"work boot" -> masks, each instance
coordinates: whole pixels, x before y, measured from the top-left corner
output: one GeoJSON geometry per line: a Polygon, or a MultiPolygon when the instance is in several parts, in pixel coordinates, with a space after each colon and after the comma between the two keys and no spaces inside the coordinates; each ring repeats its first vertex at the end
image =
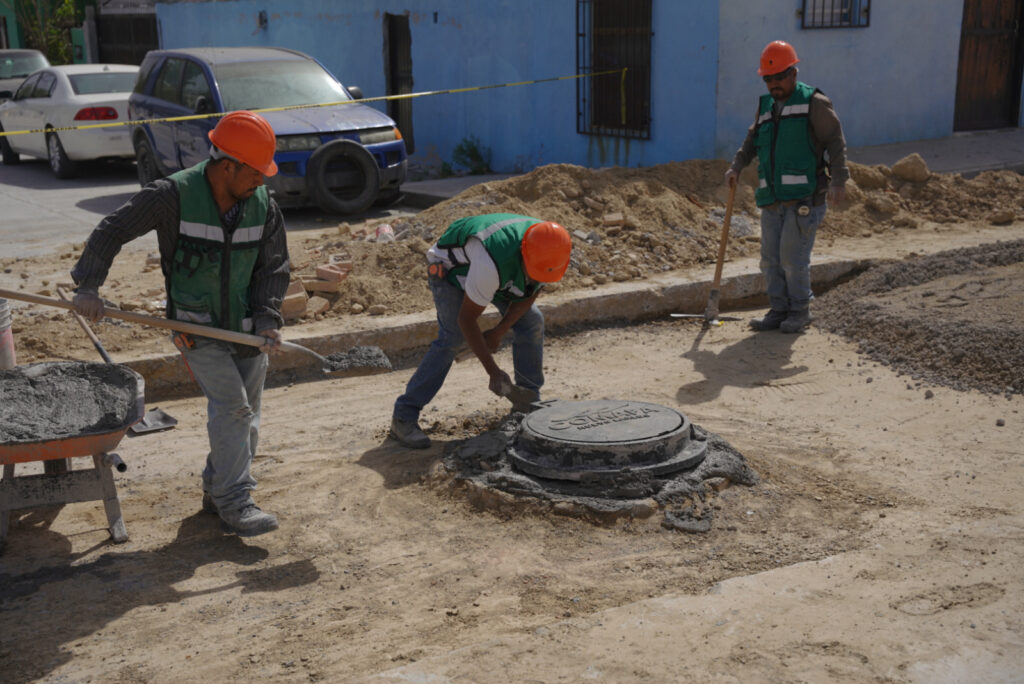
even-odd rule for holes
{"type": "Polygon", "coordinates": [[[202,511],[214,515],[218,514],[218,509],[211,495],[204,490],[202,500],[202,511]]]}
{"type": "Polygon", "coordinates": [[[790,311],[787,317],[779,326],[781,332],[790,334],[795,333],[800,333],[811,321],[809,309],[802,309],[800,310],[794,310],[790,311]]]}
{"type": "Polygon", "coordinates": [[[237,509],[219,512],[222,529],[226,532],[235,534],[242,537],[250,537],[260,535],[278,529],[278,520],[274,515],[264,512],[253,503],[248,503],[237,509]]]}
{"type": "Polygon", "coordinates": [[[393,418],[389,436],[391,437],[407,448],[418,449],[425,449],[431,447],[431,440],[427,436],[420,428],[417,421],[404,421],[397,418],[393,418]]]}
{"type": "Polygon", "coordinates": [[[788,312],[771,309],[766,315],[761,318],[755,318],[750,321],[750,327],[757,331],[766,331],[780,328],[781,324],[787,319],[788,312]]]}

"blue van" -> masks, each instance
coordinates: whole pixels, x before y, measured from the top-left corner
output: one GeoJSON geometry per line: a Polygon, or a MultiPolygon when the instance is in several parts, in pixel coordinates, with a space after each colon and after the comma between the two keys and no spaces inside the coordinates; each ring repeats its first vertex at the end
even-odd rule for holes
{"type": "Polygon", "coordinates": [[[150,122],[146,120],[241,110],[287,107],[298,108],[260,113],[269,121],[278,139],[275,159],[280,172],[265,182],[280,207],[316,205],[329,213],[350,214],[362,212],[375,202],[394,201],[407,174],[407,152],[400,132],[392,118],[369,106],[354,102],[363,96],[356,86],[344,87],[319,61],[298,51],[278,48],[237,47],[233,48],[196,48],[149,51],[143,61],[134,91],[129,98],[129,119],[139,122],[132,131],[139,181],[143,185],[206,159],[209,155],[208,134],[220,117],[197,118],[192,120],[150,122]],[[340,102],[329,106],[297,107],[340,102]]]}

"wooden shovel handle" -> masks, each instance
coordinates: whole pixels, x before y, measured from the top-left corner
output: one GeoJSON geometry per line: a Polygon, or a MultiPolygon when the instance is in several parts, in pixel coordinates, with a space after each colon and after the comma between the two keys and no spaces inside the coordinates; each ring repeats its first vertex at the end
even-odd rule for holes
{"type": "MultiPolygon", "coordinates": [[[[267,343],[265,337],[181,321],[176,321],[163,318],[105,307],[104,312],[106,316],[144,325],[236,343],[259,347],[267,343]]],[[[0,298],[5,298],[75,311],[73,303],[49,297],[0,289],[0,298]]]]}
{"type": "Polygon", "coordinates": [[[719,247],[715,272],[712,286],[712,290],[718,290],[720,284],[730,229],[731,219],[736,190],[736,183],[729,185],[729,190],[719,247]]]}

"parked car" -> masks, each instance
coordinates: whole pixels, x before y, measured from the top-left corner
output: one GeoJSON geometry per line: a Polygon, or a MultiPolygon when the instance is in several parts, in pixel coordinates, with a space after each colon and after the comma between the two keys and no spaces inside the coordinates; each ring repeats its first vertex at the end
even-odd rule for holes
{"type": "Polygon", "coordinates": [[[62,132],[61,128],[120,121],[127,122],[127,102],[138,72],[138,66],[111,64],[78,64],[45,68],[30,75],[19,87],[12,98],[0,105],[0,130],[9,131],[29,130],[35,132],[1,137],[0,148],[4,165],[17,164],[22,154],[48,159],[51,170],[57,178],[71,178],[77,173],[80,161],[117,158],[128,159],[135,158],[128,125],[62,132]]]}
{"type": "MultiPolygon", "coordinates": [[[[407,173],[407,153],[400,133],[392,118],[369,106],[350,102],[363,97],[357,87],[344,87],[324,66],[311,56],[290,49],[241,47],[237,48],[199,48],[149,51],[143,61],[135,89],[129,99],[129,114],[132,121],[243,110],[346,102],[350,103],[263,113],[278,137],[275,158],[279,172],[266,180],[268,188],[280,206],[316,205],[328,212],[346,214],[362,212],[375,201],[396,198],[407,173]]],[[[140,184],[144,184],[209,158],[208,132],[217,124],[218,116],[184,121],[142,122],[132,131],[140,184]]]]}
{"type": "Polygon", "coordinates": [[[1,49],[0,54],[0,102],[10,98],[14,92],[27,76],[40,69],[50,66],[49,62],[43,53],[37,50],[27,49],[1,49]]]}

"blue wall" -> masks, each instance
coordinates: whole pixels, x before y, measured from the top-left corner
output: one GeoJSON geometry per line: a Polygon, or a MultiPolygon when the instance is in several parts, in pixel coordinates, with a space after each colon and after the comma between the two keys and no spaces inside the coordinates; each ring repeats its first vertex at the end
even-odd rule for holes
{"type": "MultiPolygon", "coordinates": [[[[319,58],[343,83],[359,85],[366,97],[385,95],[382,15],[410,13],[414,91],[438,90],[564,76],[576,73],[575,0],[489,0],[485,3],[462,0],[410,0],[391,3],[378,0],[347,0],[343,5],[317,0],[237,0],[225,2],[158,2],[156,7],[162,47],[265,45],[295,48],[319,58]],[[266,9],[269,24],[263,31],[257,27],[258,11],[266,9]]],[[[645,141],[595,137],[576,134],[576,86],[573,80],[509,88],[413,99],[416,160],[437,164],[451,160],[452,149],[470,135],[492,150],[492,168],[501,171],[526,170],[543,163],[564,162],[590,166],[646,166],[675,160],[713,156],[716,120],[714,101],[718,64],[718,4],[654,1],[652,63],[652,140],[645,141]]]]}
{"type": "MultiPolygon", "coordinates": [[[[590,166],[644,166],[691,158],[731,158],[754,117],[757,97],[765,88],[756,72],[761,49],[772,39],[788,40],[798,49],[800,79],[820,88],[833,99],[850,147],[947,136],[952,134],[963,0],[907,0],[874,3],[868,28],[802,30],[797,12],[801,0],[654,0],[652,55],[652,140],[641,141],[576,134],[576,85],[574,80],[413,99],[416,162],[437,165],[452,158],[452,149],[470,135],[492,150],[492,168],[498,171],[527,170],[543,163],[564,162],[590,166]]],[[[324,0],[158,0],[156,7],[163,47],[262,45],[296,48],[317,57],[345,83],[359,85],[367,97],[384,96],[383,23],[385,12],[410,16],[414,91],[438,90],[563,76],[576,73],[575,0],[405,0],[347,0],[343,3],[324,0]],[[267,9],[270,21],[265,30],[257,25],[258,11],[267,9]]]]}
{"type": "Polygon", "coordinates": [[[824,91],[832,99],[842,122],[848,145],[859,146],[949,136],[953,131],[953,124],[963,0],[906,0],[872,3],[869,27],[862,28],[802,30],[795,10],[801,6],[799,0],[746,0],[739,2],[721,2],[721,30],[719,50],[718,130],[715,155],[730,158],[742,141],[756,111],[756,99],[766,88],[757,73],[760,52],[769,41],[779,39],[792,43],[800,58],[798,78],[824,91]]]}

